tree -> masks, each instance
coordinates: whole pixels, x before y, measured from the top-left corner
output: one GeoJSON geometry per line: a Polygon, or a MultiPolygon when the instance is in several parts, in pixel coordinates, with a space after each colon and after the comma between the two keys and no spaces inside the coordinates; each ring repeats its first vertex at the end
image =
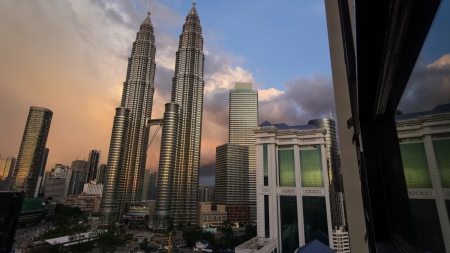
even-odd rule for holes
{"type": "Polygon", "coordinates": [[[119,246],[124,246],[125,242],[120,237],[116,235],[116,228],[112,228],[107,231],[103,233],[101,233],[96,241],[97,242],[97,246],[100,248],[100,252],[109,252],[113,253],[119,246]]]}
{"type": "Polygon", "coordinates": [[[148,241],[147,238],[144,238],[143,243],[142,241],[139,245],[141,250],[145,250],[146,249],[148,245],[148,241]]]}

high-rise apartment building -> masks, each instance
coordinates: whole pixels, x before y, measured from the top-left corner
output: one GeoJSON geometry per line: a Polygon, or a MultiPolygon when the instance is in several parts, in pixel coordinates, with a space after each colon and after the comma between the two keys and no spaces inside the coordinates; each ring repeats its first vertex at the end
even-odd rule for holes
{"type": "Polygon", "coordinates": [[[0,191],[6,191],[9,189],[16,161],[16,159],[12,157],[9,157],[5,158],[0,158],[0,191]]]}
{"type": "Polygon", "coordinates": [[[229,144],[226,144],[216,147],[216,159],[215,186],[216,190],[214,202],[228,206],[231,205],[248,205],[249,183],[248,179],[249,147],[245,146],[229,144]]]}
{"type": "Polygon", "coordinates": [[[269,252],[291,253],[298,248],[312,241],[317,240],[328,246],[332,246],[332,227],[329,194],[328,174],[326,154],[326,143],[325,130],[314,125],[289,126],[285,124],[272,124],[266,121],[256,128],[256,163],[257,171],[256,178],[258,187],[257,192],[257,237],[235,248],[236,253],[250,252],[271,253],[269,252]]]}
{"type": "Polygon", "coordinates": [[[157,173],[155,172],[151,172],[150,170],[146,170],[145,173],[144,178],[143,189],[142,200],[155,200],[156,184],[156,179],[157,173]]]}
{"type": "Polygon", "coordinates": [[[198,203],[203,202],[212,202],[214,201],[215,191],[215,186],[201,185],[199,183],[198,190],[198,203]]]}
{"type": "Polygon", "coordinates": [[[340,159],[339,152],[337,144],[336,131],[336,124],[330,114],[330,118],[313,119],[308,122],[308,124],[317,126],[321,128],[326,130],[325,138],[326,142],[326,154],[328,173],[330,196],[332,216],[333,229],[337,229],[346,226],[346,220],[344,207],[343,200],[343,195],[342,176],[340,172],[340,159]]]}
{"type": "Polygon", "coordinates": [[[41,188],[43,183],[45,170],[49,153],[49,149],[47,148],[45,148],[43,154],[43,158],[42,158],[38,176],[38,181],[36,189],[34,194],[34,198],[38,197],[38,196],[41,192],[41,188]]]}
{"type": "Polygon", "coordinates": [[[72,171],[74,172],[81,173],[85,173],[87,174],[89,170],[88,162],[84,160],[76,160],[72,162],[71,167],[72,171]]]}
{"type": "Polygon", "coordinates": [[[76,195],[80,194],[83,190],[84,184],[86,183],[88,175],[87,173],[79,172],[73,172],[73,169],[72,172],[71,178],[69,184],[68,193],[66,194],[71,195],[76,195]]]}
{"type": "Polygon", "coordinates": [[[65,166],[61,164],[56,164],[54,168],[51,171],[49,177],[45,183],[45,189],[44,196],[47,198],[51,197],[53,201],[59,203],[63,197],[67,197],[69,189],[70,182],[72,175],[72,171],[69,166],[65,166]]]}
{"type": "Polygon", "coordinates": [[[99,183],[103,184],[103,180],[104,172],[106,171],[107,165],[105,164],[101,164],[98,166],[97,179],[96,178],[98,184],[99,183]]]}
{"type": "Polygon", "coordinates": [[[88,173],[87,182],[90,182],[97,181],[98,177],[98,172],[100,159],[101,151],[97,150],[91,150],[89,154],[88,163],[88,173]]]}
{"type": "Polygon", "coordinates": [[[185,223],[196,224],[197,195],[199,175],[202,118],[204,83],[203,77],[204,65],[203,43],[202,30],[199,17],[194,3],[188,14],[180,37],[179,46],[176,56],[175,72],[172,83],[171,103],[166,104],[166,110],[164,114],[164,123],[162,131],[160,161],[158,175],[158,184],[156,200],[156,210],[157,226],[165,226],[164,222],[168,216],[172,217],[174,224],[185,223]]]}
{"type": "Polygon", "coordinates": [[[36,191],[36,187],[39,187],[38,182],[43,159],[45,159],[45,148],[53,114],[51,110],[44,108],[32,106],[30,108],[17,160],[11,183],[11,191],[24,191],[26,197],[33,197],[36,191]]]}
{"type": "Polygon", "coordinates": [[[248,203],[250,206],[252,221],[256,220],[256,161],[255,134],[252,130],[258,126],[258,93],[256,89],[253,89],[252,83],[247,83],[239,82],[235,84],[235,89],[230,90],[229,103],[229,144],[248,146],[248,150],[248,197],[248,203]]]}
{"type": "Polygon", "coordinates": [[[410,206],[413,220],[416,231],[416,239],[419,248],[425,252],[450,252],[450,141],[450,104],[440,105],[429,111],[396,115],[396,123],[399,142],[410,206]]]}
{"type": "Polygon", "coordinates": [[[102,223],[106,224],[116,220],[121,216],[126,203],[134,202],[141,199],[147,154],[151,114],[153,101],[154,89],[154,79],[156,66],[155,59],[156,48],[152,24],[150,18],[150,12],[142,23],[134,41],[128,64],[126,79],[123,85],[123,90],[121,103],[120,107],[116,108],[116,113],[113,124],[107,166],[103,174],[104,183],[103,196],[100,212],[102,215],[102,223]]]}
{"type": "Polygon", "coordinates": [[[149,177],[149,185],[148,196],[148,200],[155,200],[156,196],[157,178],[157,172],[150,172],[149,177]]]}

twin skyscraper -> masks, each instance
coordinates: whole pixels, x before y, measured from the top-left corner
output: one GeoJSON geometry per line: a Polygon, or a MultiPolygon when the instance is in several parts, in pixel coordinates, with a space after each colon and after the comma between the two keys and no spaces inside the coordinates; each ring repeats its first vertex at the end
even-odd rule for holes
{"type": "MultiPolygon", "coordinates": [[[[203,77],[204,65],[203,42],[202,31],[198,14],[194,3],[185,21],[176,54],[175,74],[172,80],[171,101],[165,105],[162,131],[158,181],[158,187],[156,193],[156,226],[161,227],[166,227],[169,221],[174,224],[185,223],[195,224],[196,218],[197,193],[199,174],[204,82],[203,77]]],[[[149,12],[137,34],[128,63],[126,79],[124,83],[121,104],[116,110],[113,125],[107,167],[104,176],[103,198],[100,210],[102,217],[101,222],[106,225],[119,220],[125,209],[127,203],[141,200],[149,137],[154,91],[154,81],[156,65],[155,60],[156,47],[153,28],[149,12]]]]}

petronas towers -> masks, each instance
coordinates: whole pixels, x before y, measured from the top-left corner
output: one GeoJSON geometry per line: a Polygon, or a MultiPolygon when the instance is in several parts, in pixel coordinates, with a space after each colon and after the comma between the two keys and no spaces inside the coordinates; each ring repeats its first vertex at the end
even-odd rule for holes
{"type": "MultiPolygon", "coordinates": [[[[157,224],[165,227],[169,220],[175,223],[195,223],[197,198],[198,176],[200,161],[200,151],[204,85],[203,76],[204,65],[203,40],[199,17],[194,2],[184,24],[176,57],[175,73],[172,82],[171,102],[167,103],[163,121],[158,179],[158,187],[156,195],[156,210],[157,224]]],[[[127,75],[124,83],[121,106],[116,108],[109,151],[107,169],[104,175],[104,183],[103,198],[101,206],[102,223],[106,224],[119,220],[124,211],[127,204],[141,199],[145,169],[154,92],[155,60],[155,39],[149,12],[137,34],[128,63],[127,75]]]]}

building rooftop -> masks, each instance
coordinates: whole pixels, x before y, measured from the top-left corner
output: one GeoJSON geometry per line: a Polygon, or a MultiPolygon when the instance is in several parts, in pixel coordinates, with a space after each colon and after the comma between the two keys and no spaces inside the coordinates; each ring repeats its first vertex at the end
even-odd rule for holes
{"type": "Polygon", "coordinates": [[[307,244],[297,249],[294,253],[334,253],[337,252],[317,240],[313,240],[307,244]]]}
{"type": "Polygon", "coordinates": [[[437,114],[450,113],[450,104],[442,104],[444,105],[439,105],[437,106],[433,109],[429,111],[419,112],[404,114],[396,115],[395,117],[396,121],[400,121],[405,120],[415,119],[422,116],[437,115],[437,114]]]}
{"type": "Polygon", "coordinates": [[[315,125],[306,125],[288,126],[287,124],[283,123],[273,124],[267,121],[266,121],[259,125],[259,127],[274,127],[278,130],[304,130],[319,129],[319,127],[315,125]]]}

